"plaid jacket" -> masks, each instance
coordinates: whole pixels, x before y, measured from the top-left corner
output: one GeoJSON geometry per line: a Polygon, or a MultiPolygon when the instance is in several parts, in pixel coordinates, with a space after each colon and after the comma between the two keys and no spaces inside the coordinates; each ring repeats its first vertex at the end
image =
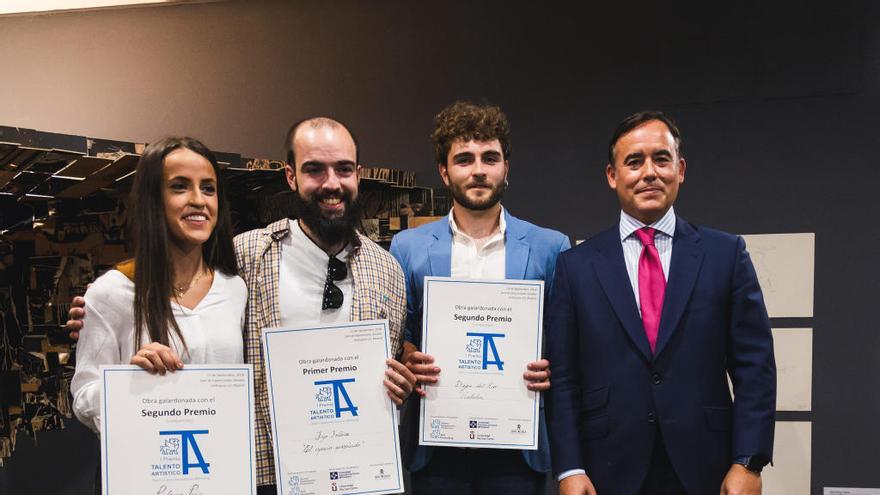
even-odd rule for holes
{"type": "MultiPolygon", "coordinates": [[[[262,329],[280,326],[279,276],[281,259],[281,242],[289,233],[289,221],[284,219],[273,223],[262,229],[256,229],[235,236],[235,249],[240,275],[246,282],[249,292],[246,316],[245,345],[245,361],[253,365],[255,373],[255,427],[257,462],[257,485],[275,485],[275,470],[271,438],[269,404],[262,351],[262,329]]],[[[398,263],[389,253],[367,238],[358,234],[360,245],[355,247],[348,259],[353,279],[353,289],[350,320],[355,321],[388,318],[394,358],[400,354],[406,312],[405,285],[403,273],[398,263]]]]}

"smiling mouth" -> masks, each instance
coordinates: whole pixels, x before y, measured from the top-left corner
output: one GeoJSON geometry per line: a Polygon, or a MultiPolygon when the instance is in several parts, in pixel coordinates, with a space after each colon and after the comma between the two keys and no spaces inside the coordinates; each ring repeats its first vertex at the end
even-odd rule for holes
{"type": "Polygon", "coordinates": [[[338,197],[328,197],[320,199],[319,204],[323,207],[331,209],[337,209],[342,207],[343,203],[342,199],[338,197]]]}
{"type": "Polygon", "coordinates": [[[208,219],[206,215],[202,214],[190,214],[183,217],[183,220],[191,222],[201,223],[202,222],[206,222],[208,219]]]}

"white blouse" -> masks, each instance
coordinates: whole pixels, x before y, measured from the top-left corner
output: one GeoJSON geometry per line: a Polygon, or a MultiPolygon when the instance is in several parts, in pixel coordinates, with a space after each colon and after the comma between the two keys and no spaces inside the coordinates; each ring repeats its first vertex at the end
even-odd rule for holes
{"type": "MultiPolygon", "coordinates": [[[[106,364],[128,364],[137,349],[134,344],[134,283],[120,271],[112,270],[97,279],[85,294],[85,316],[76,351],[76,369],[71,385],[74,412],[78,419],[96,432],[100,432],[100,381],[99,366],[106,364]]],[[[188,352],[184,352],[178,338],[172,332],[172,344],[184,363],[197,364],[237,364],[243,362],[243,333],[247,295],[246,285],[239,276],[229,276],[216,270],[209,293],[192,310],[171,301],[173,315],[185,340],[188,352]]],[[[142,345],[149,342],[149,336],[143,335],[142,345]]]]}
{"type": "MultiPolygon", "coordinates": [[[[341,308],[322,310],[324,286],[328,273],[329,256],[304,233],[297,220],[290,220],[290,234],[281,240],[281,259],[278,283],[279,291],[278,300],[283,302],[279,306],[281,326],[288,327],[317,324],[342,323],[350,321],[354,281],[350,264],[344,280],[332,282],[343,292],[343,303],[341,308]]],[[[348,266],[350,245],[335,256],[348,266]]]]}

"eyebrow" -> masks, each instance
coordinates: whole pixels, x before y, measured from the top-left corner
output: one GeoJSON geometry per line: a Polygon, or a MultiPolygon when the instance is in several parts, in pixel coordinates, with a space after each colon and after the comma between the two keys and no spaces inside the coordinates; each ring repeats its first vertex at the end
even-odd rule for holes
{"type": "Polygon", "coordinates": [[[632,158],[644,158],[644,155],[645,156],[643,152],[634,152],[636,153],[631,153],[627,155],[623,158],[623,162],[627,162],[628,161],[632,158]]]}
{"type": "MultiPolygon", "coordinates": [[[[327,163],[315,160],[309,160],[311,161],[306,161],[301,164],[301,167],[312,166],[327,166],[329,165],[327,163]]],[[[339,160],[341,161],[332,162],[329,166],[335,166],[348,165],[354,166],[357,164],[351,160],[339,160]]]]}
{"type": "MultiPolygon", "coordinates": [[[[184,176],[178,175],[179,176],[174,176],[169,178],[168,181],[173,181],[177,180],[189,182],[193,181],[189,178],[184,176]]],[[[203,179],[198,179],[202,182],[214,182],[217,180],[216,179],[212,177],[208,177],[203,179]]]]}
{"type": "Polygon", "coordinates": [[[472,152],[467,151],[465,152],[461,152],[454,155],[453,154],[453,159],[464,158],[472,158],[476,155],[472,152]]]}

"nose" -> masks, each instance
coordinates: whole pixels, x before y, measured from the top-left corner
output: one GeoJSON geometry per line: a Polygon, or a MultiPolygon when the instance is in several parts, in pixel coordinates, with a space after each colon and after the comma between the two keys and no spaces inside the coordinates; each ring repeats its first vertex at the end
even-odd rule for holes
{"type": "Polygon", "coordinates": [[[474,163],[474,167],[472,170],[472,175],[485,176],[486,172],[484,169],[487,165],[484,164],[481,158],[477,157],[474,163]]]}
{"type": "Polygon", "coordinates": [[[643,179],[647,181],[653,181],[657,177],[656,170],[656,166],[653,161],[650,157],[646,159],[643,169],[643,179]]]}
{"type": "Polygon", "coordinates": [[[341,189],[341,183],[338,175],[333,167],[328,167],[327,172],[326,178],[321,185],[322,189],[333,190],[337,190],[341,189]]]}
{"type": "Polygon", "coordinates": [[[198,187],[193,188],[193,192],[190,196],[190,205],[196,208],[201,208],[205,207],[207,203],[203,191],[198,187]]]}

